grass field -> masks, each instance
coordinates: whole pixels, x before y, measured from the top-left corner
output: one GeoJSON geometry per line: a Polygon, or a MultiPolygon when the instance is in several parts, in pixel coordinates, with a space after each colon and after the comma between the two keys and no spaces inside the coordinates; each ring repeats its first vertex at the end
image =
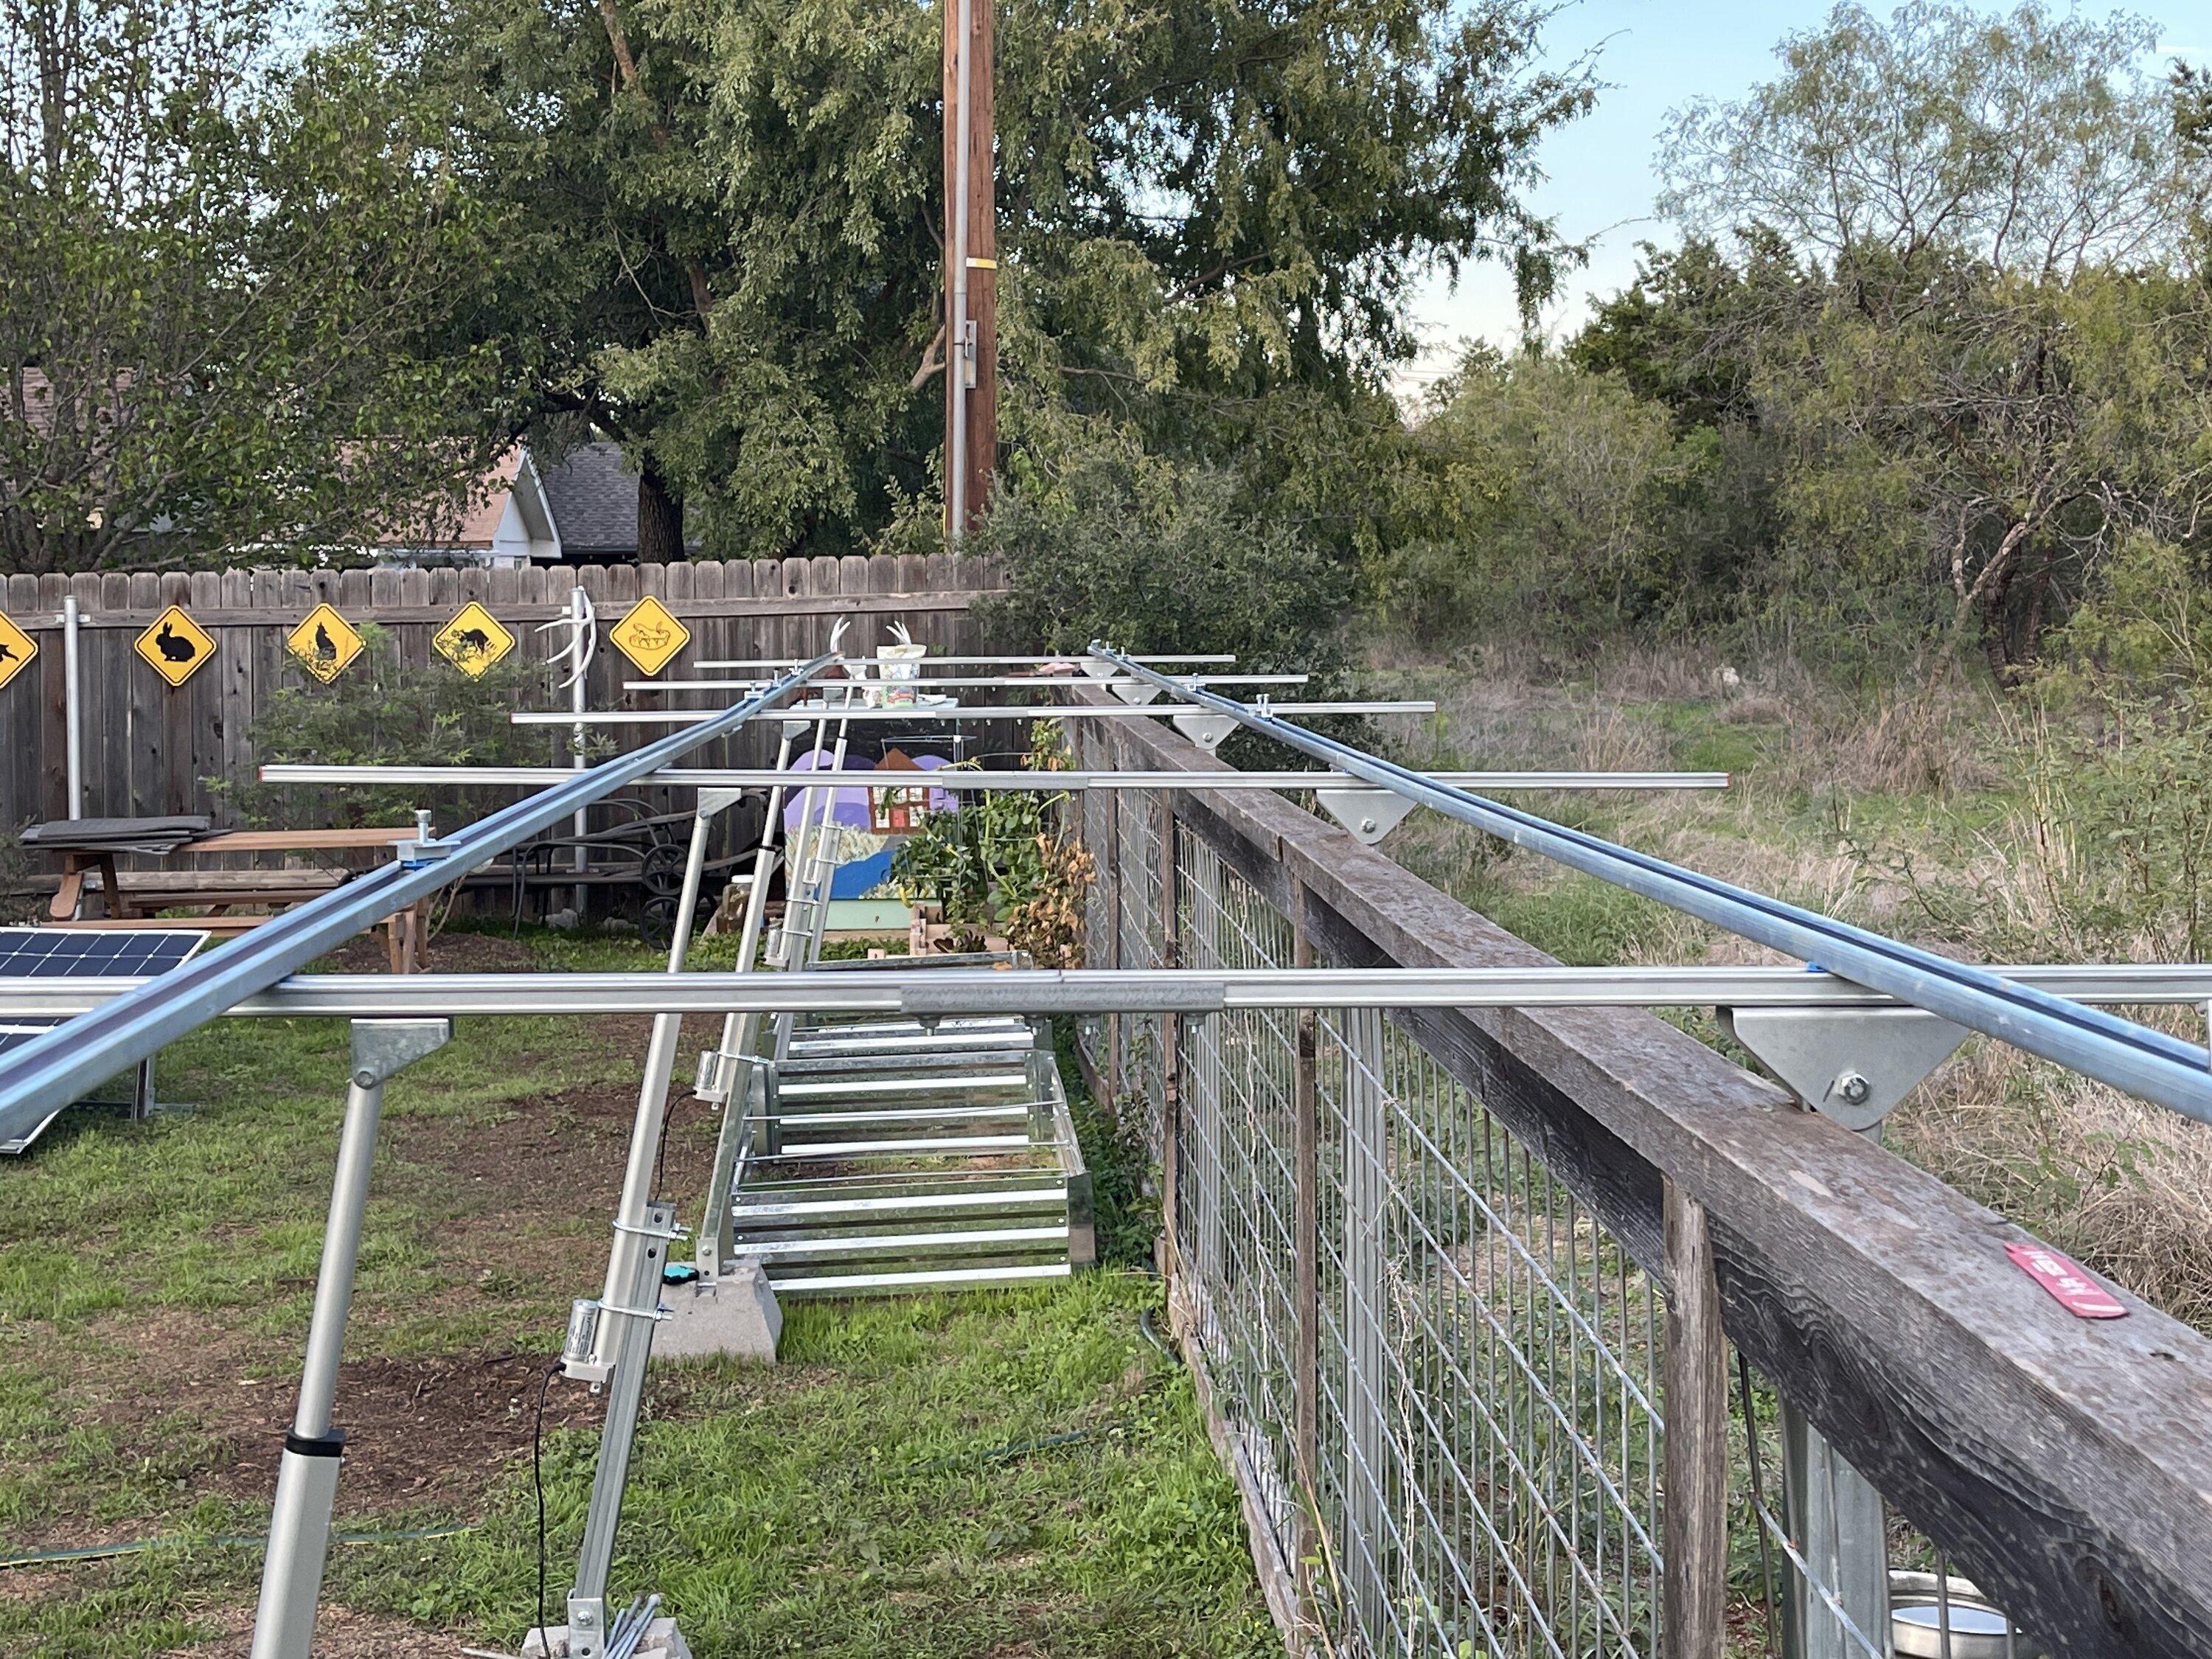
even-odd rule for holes
{"type": "MultiPolygon", "coordinates": [[[[659,1589],[700,1655],[1238,1656],[1281,1652],[1252,1578],[1233,1486],[1207,1447],[1187,1377],[1150,1337],[1158,1284],[1123,1263],[1021,1292],[792,1306],[779,1367],[657,1364],[627,1505],[616,1590],[659,1589]]],[[[161,1093],[201,1107],[143,1126],[76,1112],[0,1181],[0,1556],[160,1539],[158,1548],[100,1560],[16,1565],[0,1571],[8,1650],[69,1659],[173,1653],[243,1655],[258,1572],[261,1530],[303,1345],[342,1101],[344,1028],[335,1023],[236,1021],[204,1030],[164,1056],[161,1093]]],[[[538,1561],[532,1455],[541,1391],[573,1296],[596,1292],[630,1122],[643,1021],[465,1020],[453,1043],[392,1084],[338,1401],[350,1444],[337,1524],[380,1538],[334,1551],[317,1653],[454,1655],[464,1642],[511,1652],[534,1617],[538,1561]]],[[[556,1380],[544,1395],[548,1604],[567,1586],[596,1444],[594,1401],[581,1387],[556,1380]]],[[[440,942],[434,967],[647,966],[650,953],[623,941],[459,934],[440,942]]],[[[665,1188],[696,1218],[714,1126],[702,1107],[681,1103],[668,1142],[665,1188]]],[[[1133,1242],[1150,1229],[1120,1210],[1132,1187],[1111,1136],[1087,1148],[1101,1177],[1102,1237],[1133,1242]]]]}
{"type": "MultiPolygon", "coordinates": [[[[1717,661],[1687,652],[1668,657],[1624,655],[1580,682],[1523,673],[1506,657],[1447,663],[1401,658],[1376,670],[1378,694],[1435,697],[1438,714],[1391,739],[1403,758],[1430,766],[1727,769],[1733,781],[1726,792],[1516,797],[1534,810],[1698,870],[1970,960],[2182,960],[2155,894],[2133,908],[2110,904],[2102,871],[2069,864],[2063,811],[2029,798],[2017,711],[1968,685],[1940,681],[1917,687],[1820,685],[1790,671],[1742,674],[1725,686],[1717,661]],[[2077,915],[2100,903],[2142,923],[2101,939],[2083,939],[2077,915]]],[[[1887,1121],[1889,1146],[2198,1328],[2212,1330],[2212,1131],[1991,1042],[1973,1038],[1887,1121]]],[[[1415,814],[1385,845],[1391,855],[1532,943],[1571,963],[1741,963],[1784,960],[1680,914],[1431,814],[1415,814]]],[[[2166,1009],[2123,1011],[2204,1043],[2203,1014],[2166,1009]]],[[[1669,1015],[1744,1062],[1703,1010],[1669,1015]]]]}

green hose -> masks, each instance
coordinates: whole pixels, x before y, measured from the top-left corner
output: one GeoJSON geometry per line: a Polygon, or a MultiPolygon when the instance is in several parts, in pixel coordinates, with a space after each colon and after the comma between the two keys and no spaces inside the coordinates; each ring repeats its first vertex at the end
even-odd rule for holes
{"type": "MultiPolygon", "coordinates": [[[[36,1565],[65,1564],[105,1559],[169,1547],[215,1547],[265,1548],[266,1535],[183,1535],[31,1553],[0,1559],[0,1570],[36,1565]]],[[[343,1544],[371,1544],[448,1538],[476,1530],[476,1522],[440,1528],[333,1534],[331,1541],[343,1544]]]]}

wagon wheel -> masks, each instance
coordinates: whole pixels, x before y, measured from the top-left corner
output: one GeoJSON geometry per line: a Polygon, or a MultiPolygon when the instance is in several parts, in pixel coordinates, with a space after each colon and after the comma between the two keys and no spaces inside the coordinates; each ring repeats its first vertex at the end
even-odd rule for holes
{"type": "Polygon", "coordinates": [[[681,896],[688,848],[678,843],[658,841],[647,848],[641,861],[638,878],[641,891],[640,929],[641,936],[656,945],[665,945],[672,939],[672,928],[681,896]]]}

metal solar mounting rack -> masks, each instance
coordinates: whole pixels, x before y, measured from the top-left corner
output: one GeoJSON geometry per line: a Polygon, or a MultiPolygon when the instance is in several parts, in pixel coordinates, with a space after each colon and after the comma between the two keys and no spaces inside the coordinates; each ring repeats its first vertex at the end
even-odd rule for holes
{"type": "MultiPolygon", "coordinates": [[[[1011,1014],[920,1021],[892,1016],[795,1017],[775,1048],[753,1065],[744,1139],[728,1197],[727,1248],[732,1259],[757,1258],[778,1297],[930,1290],[1060,1277],[1096,1261],[1090,1184],[1054,1054],[1049,1019],[1011,1014]]],[[[1018,952],[819,964],[823,971],[1027,966],[1018,952]]]]}

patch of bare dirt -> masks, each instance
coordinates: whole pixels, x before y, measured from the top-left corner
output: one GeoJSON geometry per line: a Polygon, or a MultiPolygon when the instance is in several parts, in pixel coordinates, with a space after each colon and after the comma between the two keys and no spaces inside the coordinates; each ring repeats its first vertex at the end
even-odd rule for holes
{"type": "MultiPolygon", "coordinates": [[[[404,1358],[368,1358],[341,1364],[337,1417],[349,1436],[343,1490],[348,1511],[429,1501],[465,1502],[482,1495],[492,1474],[531,1449],[539,1387],[550,1364],[550,1354],[441,1355],[404,1358]]],[[[196,1431],[191,1449],[169,1473],[197,1492],[259,1498],[272,1493],[277,1455],[296,1401],[297,1362],[258,1368],[204,1345],[161,1346],[146,1340],[140,1351],[155,1370],[94,1404],[90,1415],[103,1425],[129,1427],[183,1413],[196,1431]]],[[[584,1426],[599,1421],[600,1403],[580,1385],[556,1380],[546,1398],[547,1426],[584,1426]]]]}
{"type": "MultiPolygon", "coordinates": [[[[463,1648],[459,1638],[430,1632],[397,1619],[356,1613],[344,1607],[325,1606],[317,1618],[313,1644],[316,1659],[455,1659],[463,1648]]],[[[173,1650],[173,1659],[246,1659],[251,1647],[252,1609],[227,1612],[221,1620],[223,1633],[213,1640],[173,1650]]]]}
{"type": "MultiPolygon", "coordinates": [[[[493,1128],[425,1118],[394,1122],[389,1132],[398,1158],[405,1164],[437,1170],[482,1192],[457,1224],[463,1241],[508,1234],[515,1221],[546,1214],[549,1206],[610,1216],[620,1190],[637,1103],[636,1084],[626,1082],[581,1085],[520,1103],[514,1116],[493,1128]]],[[[678,1093],[670,1102],[656,1189],[677,1197],[684,1209],[695,1213],[710,1173],[720,1116],[703,1103],[678,1093]]],[[[640,1033],[627,1029],[599,1040],[637,1044],[640,1033]]]]}
{"type": "MultiPolygon", "coordinates": [[[[486,972],[527,970],[538,965],[529,945],[520,939],[496,933],[447,933],[434,937],[422,952],[422,970],[439,972],[486,972]]],[[[349,973],[374,973],[388,971],[389,962],[386,933],[380,926],[350,940],[319,959],[316,965],[324,970],[349,973]]]]}

